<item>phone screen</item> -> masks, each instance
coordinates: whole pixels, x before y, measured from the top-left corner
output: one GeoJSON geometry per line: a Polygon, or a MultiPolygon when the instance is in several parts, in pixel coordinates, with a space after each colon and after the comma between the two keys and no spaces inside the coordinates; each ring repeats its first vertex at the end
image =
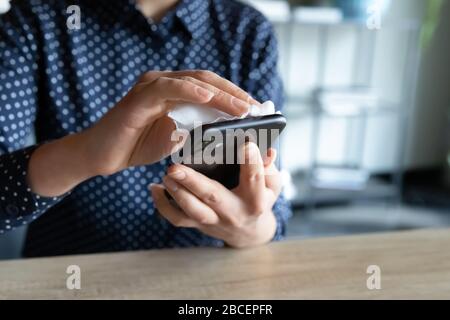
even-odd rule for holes
{"type": "Polygon", "coordinates": [[[269,148],[274,147],[279,136],[286,126],[286,119],[280,114],[276,114],[266,116],[226,121],[208,124],[193,129],[186,140],[188,144],[180,150],[183,164],[221,183],[230,190],[239,185],[239,170],[240,166],[239,157],[239,153],[243,144],[249,141],[256,143],[260,149],[262,156],[266,154],[269,148]]]}

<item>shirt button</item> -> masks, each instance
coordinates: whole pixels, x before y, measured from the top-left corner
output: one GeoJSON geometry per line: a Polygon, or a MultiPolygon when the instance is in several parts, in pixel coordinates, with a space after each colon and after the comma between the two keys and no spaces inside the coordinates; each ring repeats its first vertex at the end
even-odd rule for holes
{"type": "Polygon", "coordinates": [[[6,213],[11,216],[15,216],[14,217],[18,215],[19,213],[19,208],[17,206],[10,204],[6,206],[6,213]]]}

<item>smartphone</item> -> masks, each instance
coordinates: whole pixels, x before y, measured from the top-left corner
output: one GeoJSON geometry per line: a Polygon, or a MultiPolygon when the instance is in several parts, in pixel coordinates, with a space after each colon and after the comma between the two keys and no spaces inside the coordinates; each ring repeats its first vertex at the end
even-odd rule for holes
{"type": "Polygon", "coordinates": [[[250,141],[257,144],[263,157],[266,154],[268,149],[275,146],[276,141],[286,125],[286,118],[280,114],[273,114],[264,116],[233,120],[219,122],[207,124],[194,128],[186,139],[184,147],[179,152],[179,162],[219,182],[229,189],[235,188],[239,183],[240,164],[239,159],[243,144],[250,141]]]}

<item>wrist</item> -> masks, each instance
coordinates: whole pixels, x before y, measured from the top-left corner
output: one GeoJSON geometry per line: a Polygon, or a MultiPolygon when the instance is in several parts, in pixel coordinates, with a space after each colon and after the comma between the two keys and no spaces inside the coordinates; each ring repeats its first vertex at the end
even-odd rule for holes
{"type": "Polygon", "coordinates": [[[86,130],[67,137],[68,139],[66,146],[68,153],[72,156],[70,162],[73,168],[74,178],[78,178],[81,180],[80,182],[101,174],[97,168],[97,166],[94,166],[94,159],[92,159],[92,151],[89,147],[88,140],[89,130],[86,130]]]}
{"type": "Polygon", "coordinates": [[[241,230],[237,230],[234,234],[233,238],[225,241],[227,245],[236,248],[244,248],[256,246],[268,243],[274,238],[276,232],[277,226],[277,221],[275,215],[272,210],[266,212],[259,216],[255,222],[241,230]]]}
{"type": "Polygon", "coordinates": [[[95,175],[95,174],[90,168],[89,161],[83,138],[81,134],[73,134],[45,144],[36,149],[31,156],[28,166],[28,182],[32,191],[37,194],[46,197],[52,197],[59,196],[71,190],[77,185],[95,175]]]}
{"type": "Polygon", "coordinates": [[[96,146],[97,137],[95,137],[96,133],[91,128],[72,135],[66,145],[70,152],[73,156],[72,160],[74,169],[74,175],[75,175],[85,180],[98,175],[106,175],[102,171],[100,162],[96,151],[98,148],[98,142],[96,146]]]}
{"type": "Polygon", "coordinates": [[[274,212],[270,210],[263,215],[262,214],[258,220],[256,230],[256,234],[257,234],[256,238],[259,239],[259,244],[264,244],[268,243],[274,238],[277,228],[277,221],[274,212]]]}

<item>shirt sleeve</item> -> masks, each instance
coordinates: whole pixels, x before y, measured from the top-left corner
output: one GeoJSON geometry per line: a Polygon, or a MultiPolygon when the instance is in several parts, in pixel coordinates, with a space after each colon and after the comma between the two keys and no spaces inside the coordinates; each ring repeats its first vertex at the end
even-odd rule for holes
{"type": "MultiPolygon", "coordinates": [[[[243,82],[243,87],[257,100],[263,102],[269,100],[273,101],[276,107],[277,111],[281,111],[283,106],[283,85],[278,70],[278,49],[277,40],[271,23],[265,18],[261,14],[257,13],[256,23],[254,23],[255,29],[251,36],[253,40],[252,52],[242,53],[248,59],[244,65],[251,66],[242,70],[248,74],[242,74],[243,82]]],[[[292,211],[289,201],[281,194],[274,205],[273,209],[277,222],[277,229],[273,240],[279,240],[283,239],[286,233],[286,227],[288,220],[292,215],[292,211]]]]}
{"type": "Polygon", "coordinates": [[[63,197],[45,198],[32,193],[27,182],[27,176],[28,162],[32,153],[38,146],[25,147],[33,131],[37,111],[38,75],[38,49],[33,25],[30,21],[29,14],[20,10],[18,5],[14,4],[12,9],[6,14],[0,16],[0,234],[32,221],[63,197]]]}

